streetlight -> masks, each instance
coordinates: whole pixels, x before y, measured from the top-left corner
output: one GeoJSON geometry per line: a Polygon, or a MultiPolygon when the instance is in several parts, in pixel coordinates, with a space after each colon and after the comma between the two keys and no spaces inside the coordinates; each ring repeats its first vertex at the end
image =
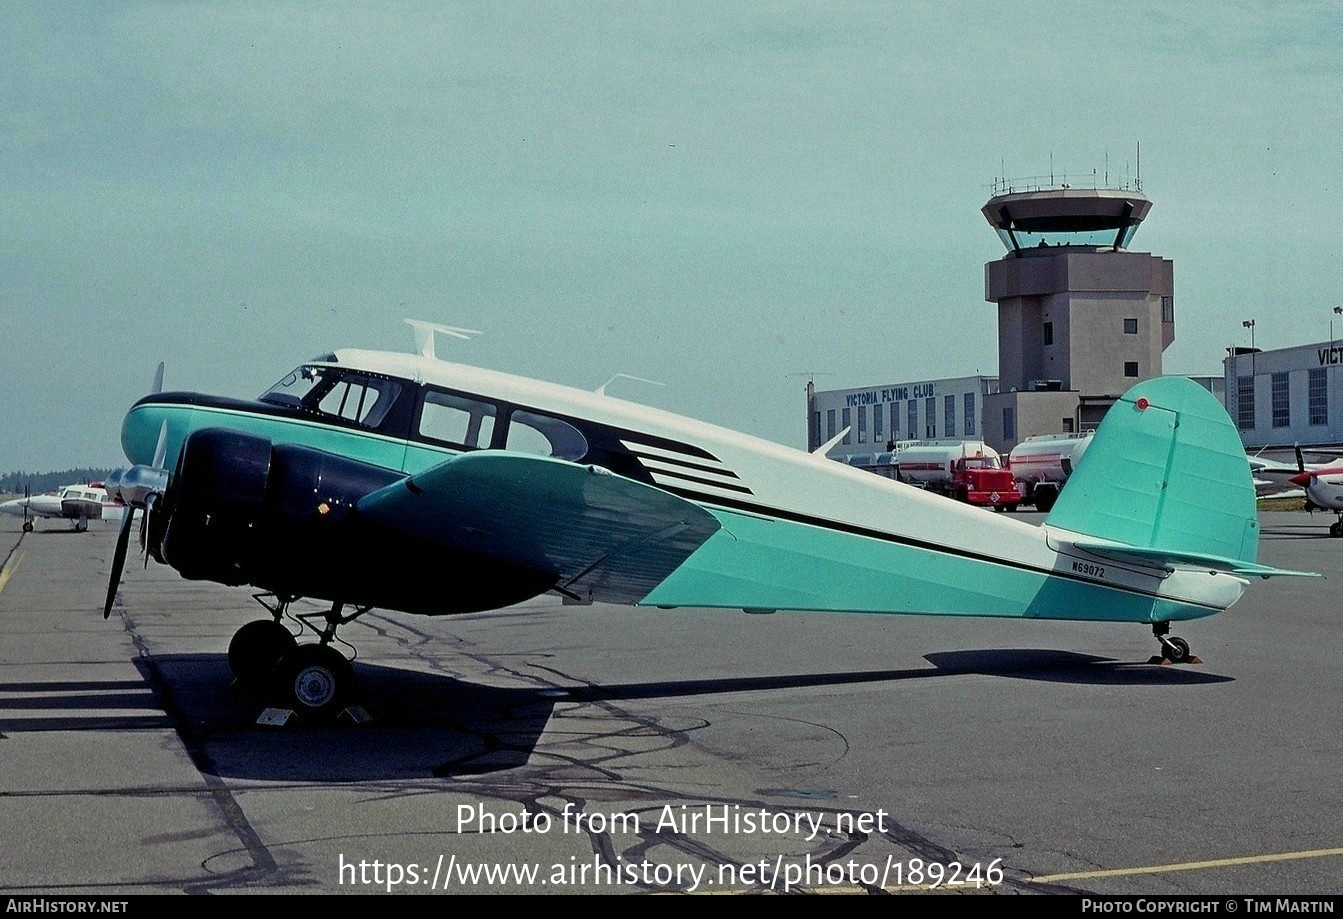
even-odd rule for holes
{"type": "Polygon", "coordinates": [[[1251,347],[1252,369],[1252,376],[1256,374],[1255,367],[1255,356],[1254,333],[1256,322],[1253,318],[1242,322],[1242,326],[1249,329],[1251,333],[1251,347]]]}

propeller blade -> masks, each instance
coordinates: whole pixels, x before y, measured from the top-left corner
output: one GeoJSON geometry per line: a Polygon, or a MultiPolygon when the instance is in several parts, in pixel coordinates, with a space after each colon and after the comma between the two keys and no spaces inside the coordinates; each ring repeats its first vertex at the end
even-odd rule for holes
{"type": "Polygon", "coordinates": [[[1305,466],[1301,449],[1298,444],[1295,448],[1295,452],[1298,468],[1298,472],[1305,473],[1305,466]]]}
{"type": "Polygon", "coordinates": [[[165,419],[161,426],[156,446],[152,464],[153,468],[158,469],[162,469],[166,455],[167,448],[168,430],[167,420],[165,419]]]}
{"type": "Polygon", "coordinates": [[[158,496],[153,492],[146,497],[144,513],[142,517],[139,538],[141,550],[144,557],[144,567],[146,570],[148,566],[149,556],[147,550],[147,531],[154,504],[158,496]]]}
{"type": "Polygon", "coordinates": [[[151,390],[151,394],[157,394],[162,392],[165,366],[164,362],[160,361],[158,365],[154,376],[151,390]]]}
{"type": "Polygon", "coordinates": [[[127,507],[118,536],[115,547],[106,600],[104,610],[104,619],[108,619],[120,584],[126,554],[134,519],[134,508],[127,507]]]}

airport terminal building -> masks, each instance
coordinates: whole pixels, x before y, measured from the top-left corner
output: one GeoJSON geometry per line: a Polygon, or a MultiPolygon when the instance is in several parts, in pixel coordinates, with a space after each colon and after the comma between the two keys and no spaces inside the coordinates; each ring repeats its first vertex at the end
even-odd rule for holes
{"type": "Polygon", "coordinates": [[[847,460],[850,455],[884,452],[889,442],[933,438],[982,439],[982,411],[985,397],[998,391],[997,377],[978,375],[963,377],[817,392],[808,384],[808,450],[814,450],[848,428],[848,432],[826,455],[847,460]]]}
{"type": "Polygon", "coordinates": [[[1323,342],[1268,351],[1235,347],[1224,361],[1226,409],[1236,423],[1247,449],[1335,446],[1343,442],[1343,348],[1339,342],[1323,342]]]}

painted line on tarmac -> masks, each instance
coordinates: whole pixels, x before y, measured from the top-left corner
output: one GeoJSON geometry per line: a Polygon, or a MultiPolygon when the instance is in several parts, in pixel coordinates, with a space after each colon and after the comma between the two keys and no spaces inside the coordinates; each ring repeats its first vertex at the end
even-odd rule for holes
{"type": "Polygon", "coordinates": [[[1316,858],[1343,856],[1343,848],[1333,848],[1281,853],[1151,866],[1057,874],[1026,879],[1028,883],[1040,884],[1064,881],[1145,874],[1159,874],[1179,871],[1200,870],[1316,858]]]}
{"type": "Polygon", "coordinates": [[[0,568],[0,592],[2,592],[17,568],[19,563],[23,556],[23,551],[17,551],[17,546],[15,551],[13,551],[0,568]]]}

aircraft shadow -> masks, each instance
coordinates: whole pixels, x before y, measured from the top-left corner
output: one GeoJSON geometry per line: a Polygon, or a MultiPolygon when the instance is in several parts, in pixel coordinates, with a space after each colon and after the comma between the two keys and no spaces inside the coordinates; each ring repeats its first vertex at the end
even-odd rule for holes
{"type": "MultiPolygon", "coordinates": [[[[362,698],[371,720],[359,726],[345,719],[326,725],[259,726],[256,719],[269,702],[263,695],[233,686],[225,654],[164,655],[136,662],[145,681],[67,681],[59,683],[0,684],[0,691],[9,697],[10,718],[0,721],[4,733],[51,730],[109,731],[174,727],[201,772],[230,778],[338,783],[412,777],[468,779],[554,759],[553,751],[537,751],[538,740],[554,719],[556,705],[713,696],[722,694],[979,675],[1072,684],[1167,687],[1227,682],[1231,679],[1187,667],[1158,666],[1050,649],[992,649],[939,652],[926,655],[927,667],[865,671],[642,682],[552,689],[485,686],[437,674],[356,663],[362,698]],[[33,692],[32,700],[14,697],[33,692]]],[[[629,720],[614,712],[575,722],[593,744],[609,744],[630,731],[629,720]]],[[[675,735],[680,728],[670,722],[654,727],[675,735]]],[[[565,747],[585,739],[574,734],[565,747]]]]}

